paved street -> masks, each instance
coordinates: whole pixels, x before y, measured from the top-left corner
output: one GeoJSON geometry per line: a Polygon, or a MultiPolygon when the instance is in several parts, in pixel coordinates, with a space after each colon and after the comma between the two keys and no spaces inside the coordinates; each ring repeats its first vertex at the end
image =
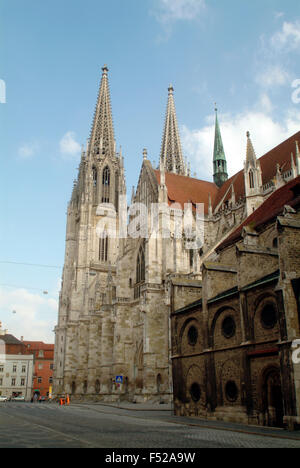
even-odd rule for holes
{"type": "Polygon", "coordinates": [[[173,416],[170,410],[159,409],[150,411],[146,408],[121,408],[99,404],[75,404],[61,407],[54,403],[46,403],[38,404],[9,402],[0,405],[0,448],[133,448],[182,449],[203,448],[300,448],[300,435],[297,431],[292,433],[277,429],[258,428],[213,422],[201,421],[190,418],[180,418],[173,416]]]}

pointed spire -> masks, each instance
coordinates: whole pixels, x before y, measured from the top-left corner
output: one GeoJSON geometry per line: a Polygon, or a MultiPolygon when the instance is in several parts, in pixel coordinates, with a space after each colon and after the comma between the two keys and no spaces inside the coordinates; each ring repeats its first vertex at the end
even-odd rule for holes
{"type": "Polygon", "coordinates": [[[113,125],[111,109],[108,79],[108,69],[106,65],[102,69],[102,76],[94,118],[89,147],[91,154],[100,157],[106,156],[111,157],[115,155],[115,143],[113,125]]]}
{"type": "Polygon", "coordinates": [[[250,136],[250,132],[248,131],[246,135],[247,135],[247,141],[246,160],[246,165],[247,167],[250,165],[254,167],[256,167],[256,156],[255,152],[250,136]]]}
{"type": "Polygon", "coordinates": [[[172,172],[183,175],[185,174],[185,170],[180,138],[176,114],[174,99],[174,87],[170,84],[168,91],[168,99],[166,115],[163,138],[161,152],[160,161],[162,161],[167,172],[172,172]]]}
{"type": "Polygon", "coordinates": [[[218,118],[218,113],[217,115],[218,110],[215,103],[215,111],[216,115],[215,124],[215,132],[214,149],[213,160],[214,172],[214,176],[213,174],[215,184],[220,188],[227,179],[228,179],[227,166],[226,158],[224,149],[223,144],[218,118]]]}

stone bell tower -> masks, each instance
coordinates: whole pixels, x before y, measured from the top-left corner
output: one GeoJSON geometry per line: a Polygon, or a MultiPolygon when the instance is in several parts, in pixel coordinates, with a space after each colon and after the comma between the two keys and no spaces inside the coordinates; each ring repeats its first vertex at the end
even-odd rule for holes
{"type": "Polygon", "coordinates": [[[108,78],[108,69],[106,65],[102,69],[101,82],[90,136],[86,149],[82,150],[77,179],[74,183],[71,199],[68,205],[65,258],[60,298],[58,322],[56,329],[54,388],[55,393],[63,392],[75,394],[85,394],[91,386],[95,392],[96,383],[100,381],[101,346],[99,344],[101,340],[102,320],[100,310],[106,302],[106,291],[108,278],[114,280],[119,246],[118,231],[118,222],[119,200],[121,195],[126,196],[124,162],[121,150],[117,153],[113,125],[108,78]],[[111,220],[114,224],[115,236],[111,236],[111,220]]]}

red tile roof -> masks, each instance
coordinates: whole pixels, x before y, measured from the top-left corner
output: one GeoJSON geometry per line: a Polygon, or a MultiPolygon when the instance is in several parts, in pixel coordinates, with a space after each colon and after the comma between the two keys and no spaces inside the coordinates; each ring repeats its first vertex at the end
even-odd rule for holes
{"type": "MultiPolygon", "coordinates": [[[[261,165],[262,175],[262,181],[263,185],[275,178],[277,165],[278,163],[283,173],[291,169],[291,153],[293,153],[295,161],[296,141],[300,142],[300,131],[280,144],[258,159],[261,165]]],[[[245,198],[244,175],[243,169],[229,179],[221,186],[213,204],[214,210],[222,200],[224,202],[231,198],[231,184],[233,184],[235,193],[235,197],[237,201],[241,198],[245,198]]]]}
{"type": "Polygon", "coordinates": [[[300,205],[300,176],[299,176],[288,183],[271,194],[259,208],[255,211],[224,241],[218,246],[217,251],[219,251],[241,239],[242,229],[246,226],[251,224],[253,228],[258,229],[264,225],[269,223],[281,214],[285,205],[289,205],[292,207],[300,205]]]}
{"type": "MultiPolygon", "coordinates": [[[[205,181],[192,178],[171,173],[166,173],[166,183],[168,191],[169,204],[177,202],[183,207],[185,203],[192,202],[193,204],[200,203],[204,203],[205,207],[205,214],[208,214],[209,196],[210,193],[213,210],[217,207],[219,203],[224,202],[231,199],[232,193],[232,183],[234,187],[235,197],[237,201],[241,198],[245,198],[244,175],[243,169],[229,179],[219,188],[212,182],[205,181]]],[[[296,147],[296,141],[300,142],[300,131],[295,134],[257,160],[261,163],[262,177],[262,182],[265,184],[273,179],[276,174],[277,164],[279,164],[283,172],[290,170],[291,166],[291,152],[295,155],[296,147]]],[[[154,170],[157,181],[160,183],[160,170],[154,170]]]]}
{"type": "Polygon", "coordinates": [[[24,344],[28,347],[29,344],[30,346],[29,350],[30,349],[35,350],[39,350],[50,351],[54,350],[54,344],[45,344],[44,342],[40,341],[23,341],[24,344]]]}
{"type": "MultiPolygon", "coordinates": [[[[191,202],[195,205],[197,203],[204,203],[205,207],[205,213],[208,214],[209,198],[210,193],[212,204],[213,205],[218,192],[218,187],[214,183],[171,173],[167,173],[165,174],[168,193],[169,204],[176,203],[180,203],[183,209],[185,203],[191,202]]],[[[160,170],[154,170],[158,183],[160,184],[160,170]]]]}

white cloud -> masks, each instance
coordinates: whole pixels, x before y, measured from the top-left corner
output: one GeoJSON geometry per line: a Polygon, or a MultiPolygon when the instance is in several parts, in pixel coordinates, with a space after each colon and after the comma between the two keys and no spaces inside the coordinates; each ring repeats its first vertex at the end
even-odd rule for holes
{"type": "Polygon", "coordinates": [[[12,289],[0,287],[0,304],[2,325],[4,329],[8,329],[8,333],[12,334],[19,339],[23,336],[24,340],[41,341],[50,343],[54,343],[54,337],[53,330],[57,320],[58,304],[57,300],[52,297],[48,297],[35,293],[34,294],[25,289],[12,289]]]}
{"type": "Polygon", "coordinates": [[[39,144],[36,142],[33,142],[29,143],[25,143],[20,146],[18,152],[19,157],[22,159],[29,159],[35,156],[37,152],[39,149],[39,144]]]}
{"type": "Polygon", "coordinates": [[[275,12],[274,15],[275,18],[278,19],[283,17],[284,15],[285,17],[285,13],[280,11],[279,12],[275,12]]]}
{"type": "Polygon", "coordinates": [[[281,30],[274,34],[271,38],[271,44],[273,48],[281,51],[285,51],[290,52],[288,51],[296,50],[300,45],[300,21],[296,20],[295,22],[284,22],[281,30]]]}
{"type": "Polygon", "coordinates": [[[273,108],[272,102],[271,101],[269,97],[266,93],[263,93],[260,98],[260,100],[258,106],[262,111],[267,113],[268,114],[272,112],[273,108]]]}
{"type": "Polygon", "coordinates": [[[287,84],[290,80],[290,74],[279,64],[274,65],[274,64],[263,68],[263,69],[258,72],[255,79],[256,83],[265,88],[271,88],[275,86],[282,86],[287,84]]]}
{"type": "Polygon", "coordinates": [[[206,5],[204,0],[156,0],[156,4],[152,11],[150,12],[162,26],[162,31],[156,38],[157,44],[168,40],[172,33],[174,25],[179,21],[192,21],[200,18],[200,14],[205,10],[206,5]]]}
{"type": "Polygon", "coordinates": [[[165,32],[169,34],[171,30],[171,25],[178,21],[191,21],[196,19],[201,13],[205,6],[205,0],[158,0],[157,6],[153,14],[159,23],[164,24],[165,32]]]}
{"type": "MultiPolygon", "coordinates": [[[[271,116],[258,109],[234,115],[229,114],[219,115],[220,124],[224,147],[226,155],[229,176],[231,176],[243,168],[243,164],[246,154],[246,132],[250,131],[253,144],[258,158],[298,131],[300,127],[300,114],[295,111],[289,111],[282,122],[278,122],[271,116]]],[[[199,178],[207,180],[212,180],[213,169],[212,168],[214,139],[214,116],[207,117],[207,125],[199,129],[191,130],[184,125],[181,132],[183,149],[184,153],[191,162],[192,173],[196,171],[199,178]]]]}
{"type": "Polygon", "coordinates": [[[80,153],[81,149],[81,148],[80,144],[76,141],[76,135],[74,132],[70,131],[64,135],[60,141],[60,150],[61,154],[68,157],[72,157],[76,156],[80,153]]]}
{"type": "Polygon", "coordinates": [[[157,19],[164,23],[167,22],[171,22],[179,20],[192,20],[196,18],[204,8],[205,4],[205,0],[159,0],[159,9],[157,13],[157,19]]]}

